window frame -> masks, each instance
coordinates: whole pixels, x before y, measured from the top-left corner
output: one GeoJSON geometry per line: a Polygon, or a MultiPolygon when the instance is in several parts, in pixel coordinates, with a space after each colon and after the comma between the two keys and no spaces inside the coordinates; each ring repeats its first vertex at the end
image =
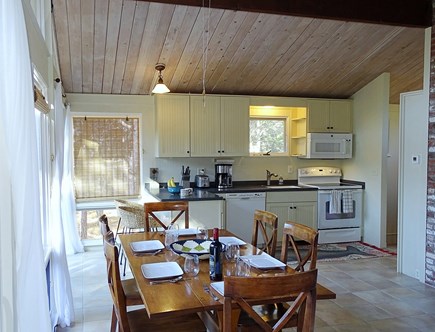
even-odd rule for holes
{"type": "Polygon", "coordinates": [[[290,129],[289,116],[283,115],[249,115],[249,121],[254,120],[284,120],[284,140],[285,152],[273,152],[269,153],[263,152],[251,152],[250,148],[251,146],[251,139],[250,141],[251,133],[251,128],[249,122],[249,155],[252,156],[289,156],[290,151],[289,132],[290,129]]]}
{"type": "MultiPolygon", "coordinates": [[[[142,195],[143,189],[143,167],[144,162],[143,157],[144,154],[142,137],[144,136],[142,132],[144,127],[142,113],[128,113],[116,112],[111,113],[105,112],[75,112],[71,111],[72,120],[71,123],[72,128],[71,133],[72,137],[71,138],[72,142],[74,142],[74,126],[73,121],[74,117],[78,117],[117,118],[137,118],[139,123],[138,134],[139,145],[138,149],[139,157],[139,191],[138,195],[126,196],[105,197],[95,198],[75,198],[76,203],[80,205],[83,204],[97,202],[110,202],[116,199],[124,199],[128,198],[131,199],[138,198],[142,195]]],[[[74,165],[72,165],[72,170],[73,180],[75,177],[75,173],[74,165]]],[[[74,154],[74,148],[73,146],[71,153],[74,154]]],[[[71,160],[74,164],[74,155],[71,160]]]]}

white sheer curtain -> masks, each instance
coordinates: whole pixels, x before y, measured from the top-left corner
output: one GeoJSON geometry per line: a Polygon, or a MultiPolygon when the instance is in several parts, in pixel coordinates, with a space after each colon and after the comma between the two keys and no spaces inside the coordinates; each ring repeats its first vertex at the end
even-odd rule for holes
{"type": "MultiPolygon", "coordinates": [[[[55,320],[62,327],[69,326],[74,318],[74,310],[70,278],[66,257],[64,230],[64,225],[61,194],[64,162],[64,145],[65,117],[64,108],[62,100],[62,90],[61,83],[56,83],[54,104],[55,120],[54,130],[55,138],[55,155],[53,167],[54,174],[53,177],[52,191],[50,203],[50,223],[51,235],[52,253],[51,257],[52,263],[53,283],[54,303],[53,308],[55,320]]],[[[72,216],[67,216],[70,222],[72,216]]]]}
{"type": "Polygon", "coordinates": [[[72,144],[72,118],[70,109],[70,105],[67,105],[65,112],[64,151],[64,164],[63,169],[61,207],[62,205],[62,217],[65,235],[65,245],[67,254],[73,254],[79,252],[83,252],[84,250],[82,243],[79,237],[75,222],[75,215],[76,209],[73,185],[72,163],[72,155],[73,151],[72,144]]]}
{"type": "MultiPolygon", "coordinates": [[[[36,129],[34,112],[32,74],[27,36],[22,5],[22,1],[0,0],[0,99],[2,103],[0,110],[0,120],[3,126],[3,133],[7,148],[6,155],[1,155],[1,163],[5,165],[9,173],[10,183],[10,188],[0,187],[0,190],[10,190],[11,196],[11,220],[9,221],[13,228],[13,233],[8,235],[14,239],[14,246],[11,253],[15,260],[16,278],[14,283],[10,285],[15,295],[14,312],[10,314],[15,322],[15,331],[39,331],[43,332],[51,330],[42,242],[39,197],[38,168],[36,129]]],[[[2,297],[2,311],[4,310],[2,297]]]]}

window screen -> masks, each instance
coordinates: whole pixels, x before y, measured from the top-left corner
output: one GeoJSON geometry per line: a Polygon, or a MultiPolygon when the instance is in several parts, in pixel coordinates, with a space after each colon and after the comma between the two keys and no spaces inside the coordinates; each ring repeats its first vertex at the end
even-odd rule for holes
{"type": "Polygon", "coordinates": [[[250,117],[250,154],[260,153],[281,154],[287,153],[286,132],[286,118],[258,118],[250,117]]]}
{"type": "Polygon", "coordinates": [[[115,118],[93,117],[73,117],[74,139],[74,180],[76,199],[105,198],[125,196],[138,196],[140,192],[140,171],[139,118],[115,118]]]}

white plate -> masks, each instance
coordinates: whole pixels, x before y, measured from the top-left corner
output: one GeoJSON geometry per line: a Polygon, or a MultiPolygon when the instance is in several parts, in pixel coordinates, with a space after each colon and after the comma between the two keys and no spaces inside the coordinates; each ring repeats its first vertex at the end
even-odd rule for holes
{"type": "Polygon", "coordinates": [[[171,278],[183,275],[183,272],[180,266],[175,262],[161,262],[155,263],[144,264],[140,267],[145,278],[150,279],[162,279],[171,278]]]}
{"type": "Polygon", "coordinates": [[[219,237],[219,241],[227,246],[230,242],[238,244],[239,246],[246,245],[246,244],[247,243],[242,240],[235,237],[230,236],[228,237],[222,236],[224,237],[219,237]]]}
{"type": "Polygon", "coordinates": [[[179,236],[187,236],[194,235],[198,234],[198,230],[193,228],[189,228],[185,229],[179,229],[179,236]]]}
{"type": "Polygon", "coordinates": [[[130,246],[133,251],[133,252],[140,253],[147,252],[151,252],[162,249],[164,248],[163,244],[158,240],[148,240],[144,241],[130,242],[130,246]]]}
{"type": "Polygon", "coordinates": [[[262,255],[250,255],[242,256],[241,258],[245,260],[249,260],[250,265],[256,268],[261,269],[281,268],[285,268],[286,264],[265,253],[260,254],[262,255]]]}
{"type": "Polygon", "coordinates": [[[213,282],[209,285],[212,287],[220,294],[223,296],[224,294],[224,281],[221,281],[217,282],[213,282]]]}

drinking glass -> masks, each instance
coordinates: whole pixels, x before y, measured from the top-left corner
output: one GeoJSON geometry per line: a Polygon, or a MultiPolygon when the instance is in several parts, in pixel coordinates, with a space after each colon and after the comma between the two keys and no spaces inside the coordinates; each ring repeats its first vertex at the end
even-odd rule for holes
{"type": "Polygon", "coordinates": [[[198,227],[197,230],[196,238],[198,239],[202,239],[206,240],[208,236],[208,232],[206,228],[200,227],[198,227]]]}
{"type": "Polygon", "coordinates": [[[165,247],[168,249],[170,249],[170,244],[177,241],[178,240],[179,232],[178,225],[173,224],[169,226],[168,227],[165,231],[165,247]]]}
{"type": "Polygon", "coordinates": [[[228,261],[235,261],[240,255],[240,249],[238,244],[234,242],[229,242],[226,247],[225,256],[228,261]]]}
{"type": "Polygon", "coordinates": [[[250,263],[248,259],[243,259],[239,257],[238,257],[236,261],[236,276],[245,277],[250,275],[250,263]]]}
{"type": "Polygon", "coordinates": [[[199,257],[196,255],[187,255],[185,258],[184,267],[184,271],[188,277],[195,277],[199,272],[199,257]]]}

